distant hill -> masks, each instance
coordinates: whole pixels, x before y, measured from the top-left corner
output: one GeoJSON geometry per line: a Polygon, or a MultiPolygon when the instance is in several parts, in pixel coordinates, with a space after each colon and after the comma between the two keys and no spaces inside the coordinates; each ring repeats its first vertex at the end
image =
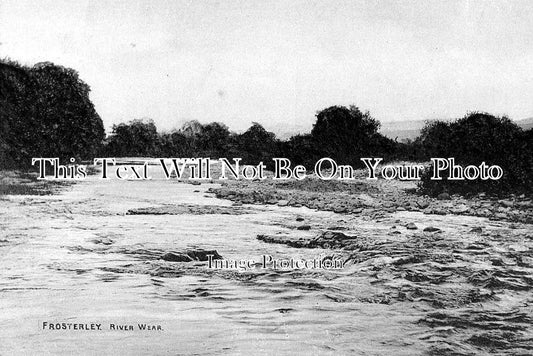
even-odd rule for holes
{"type": "Polygon", "coordinates": [[[515,122],[517,123],[517,124],[525,130],[527,130],[533,128],[533,117],[529,118],[523,119],[515,122]]]}
{"type": "MultiPolygon", "coordinates": [[[[408,120],[410,121],[392,122],[383,122],[380,131],[381,134],[394,140],[403,141],[407,139],[413,140],[419,136],[421,130],[425,124],[425,120],[408,120]]],[[[286,123],[266,124],[264,126],[267,130],[275,133],[277,138],[284,140],[288,139],[292,136],[299,134],[306,134],[310,133],[313,125],[311,122],[298,124],[291,122],[286,123]]],[[[533,128],[533,117],[515,121],[517,124],[525,130],[533,128]]]]}
{"type": "Polygon", "coordinates": [[[408,139],[413,140],[419,136],[421,129],[425,126],[425,121],[421,120],[409,120],[411,121],[393,122],[382,122],[382,125],[380,131],[383,135],[390,138],[394,140],[396,138],[400,141],[408,139]]]}
{"type": "MultiPolygon", "coordinates": [[[[425,124],[425,120],[409,120],[411,121],[393,122],[382,122],[382,126],[380,131],[383,135],[388,137],[392,139],[398,139],[398,141],[402,141],[408,139],[413,140],[419,136],[421,130],[425,124]]],[[[526,130],[533,128],[533,118],[529,118],[515,121],[517,125],[526,130]]]]}
{"type": "Polygon", "coordinates": [[[288,123],[265,124],[264,127],[269,131],[275,133],[277,138],[283,140],[287,140],[291,137],[300,134],[309,134],[312,129],[312,123],[298,123],[286,122],[288,123]]]}

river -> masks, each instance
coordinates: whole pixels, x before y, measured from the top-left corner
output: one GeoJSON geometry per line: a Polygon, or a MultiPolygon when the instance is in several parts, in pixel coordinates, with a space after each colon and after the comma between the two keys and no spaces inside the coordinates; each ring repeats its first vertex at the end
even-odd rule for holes
{"type": "MultiPolygon", "coordinates": [[[[305,354],[414,355],[426,353],[432,342],[429,327],[419,321],[435,308],[422,303],[395,303],[369,302],[371,297],[383,294],[384,286],[375,284],[371,269],[349,264],[343,270],[306,269],[286,270],[256,269],[250,271],[209,269],[204,262],[179,263],[165,261],[157,257],[166,252],[198,249],[215,250],[226,259],[258,259],[265,254],[278,258],[312,259],[332,251],[294,248],[281,244],[268,244],[255,238],[260,234],[300,234],[304,237],[315,232],[295,230],[297,218],[319,228],[340,223],[350,227],[345,234],[356,234],[362,229],[384,236],[391,227],[387,222],[381,225],[367,219],[301,208],[257,205],[232,206],[231,202],[217,199],[206,191],[217,184],[192,185],[164,179],[154,171],[150,181],[101,180],[94,176],[65,188],[55,196],[9,196],[0,202],[0,249],[2,257],[0,269],[0,354],[181,354],[185,355],[252,354],[305,354]],[[128,210],[162,205],[180,206],[229,207],[222,213],[183,213],[172,215],[128,215],[128,210]],[[101,330],[50,330],[42,327],[46,323],[101,324],[101,330]],[[162,330],[138,330],[138,324],[159,325],[162,330]],[[111,325],[133,325],[135,330],[111,330],[111,325]]],[[[446,220],[435,216],[444,224],[461,226],[465,220],[446,220]]],[[[468,224],[488,223],[481,219],[468,224]]]]}

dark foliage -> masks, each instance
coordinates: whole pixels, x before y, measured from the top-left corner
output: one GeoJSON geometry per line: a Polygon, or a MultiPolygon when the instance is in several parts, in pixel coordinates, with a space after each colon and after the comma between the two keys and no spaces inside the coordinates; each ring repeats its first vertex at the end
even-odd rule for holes
{"type": "Polygon", "coordinates": [[[317,160],[321,158],[321,154],[320,150],[316,145],[314,140],[310,133],[303,135],[299,135],[293,136],[287,141],[280,143],[281,157],[287,158],[296,165],[302,165],[309,170],[312,170],[317,160]]]}
{"type": "Polygon", "coordinates": [[[194,157],[194,148],[190,139],[182,132],[175,130],[169,133],[162,133],[160,136],[160,155],[164,157],[194,157]]]}
{"type": "Polygon", "coordinates": [[[63,160],[72,157],[82,159],[94,157],[105,135],[102,121],[96,112],[89,98],[90,87],[80,79],[76,71],[46,62],[37,64],[31,68],[22,66],[14,62],[3,60],[0,65],[0,167],[30,166],[32,157],[58,157],[63,160]]]}
{"type": "Polygon", "coordinates": [[[157,132],[157,128],[152,120],[133,120],[127,123],[123,123],[113,126],[112,133],[107,140],[106,150],[108,155],[118,157],[138,157],[157,156],[160,150],[160,138],[157,132]]]}
{"type": "Polygon", "coordinates": [[[375,146],[379,146],[378,140],[382,137],[378,132],[380,123],[367,112],[363,113],[355,106],[346,107],[342,106],[332,106],[317,113],[317,119],[311,132],[311,136],[315,145],[319,150],[320,155],[329,157],[342,164],[350,164],[356,166],[361,166],[360,158],[373,154],[379,153],[374,150],[375,146]]]}
{"type": "Polygon", "coordinates": [[[216,122],[213,122],[202,126],[201,132],[198,136],[197,148],[208,157],[223,157],[230,147],[230,136],[231,134],[228,127],[224,124],[216,122]]]}
{"type": "Polygon", "coordinates": [[[250,128],[242,134],[236,137],[236,150],[235,154],[243,158],[243,163],[250,164],[257,164],[262,161],[268,168],[271,168],[273,163],[272,158],[279,156],[279,141],[276,139],[275,134],[266,130],[259,124],[254,122],[250,128]]]}
{"type": "Polygon", "coordinates": [[[113,126],[112,133],[104,143],[104,131],[102,122],[89,98],[90,87],[80,79],[76,71],[46,62],[28,68],[8,60],[0,60],[0,168],[30,166],[32,157],[58,157],[64,162],[70,158],[89,159],[97,155],[113,157],[137,156],[168,157],[241,157],[243,164],[257,164],[261,161],[271,169],[273,157],[287,157],[295,164],[302,164],[309,169],[313,169],[315,162],[322,157],[330,157],[340,163],[361,167],[360,157],[382,157],[388,160],[428,161],[432,157],[454,157],[457,164],[464,166],[481,164],[500,165],[505,175],[499,180],[432,181],[429,170],[423,175],[420,187],[423,192],[436,195],[442,192],[468,194],[484,191],[489,193],[526,192],[531,193],[533,185],[533,130],[524,131],[506,117],[498,117],[485,113],[472,113],[453,122],[436,121],[427,123],[416,140],[402,143],[390,140],[379,133],[380,123],[367,112],[363,112],[355,106],[332,106],[317,112],[316,121],[310,134],[292,136],[288,141],[281,141],[256,122],[242,134],[232,133],[226,125],[216,122],[205,124],[195,121],[186,122],[181,129],[159,134],[152,120],[135,120],[113,126]]]}
{"type": "Polygon", "coordinates": [[[455,193],[467,195],[479,192],[486,192],[494,194],[503,194],[510,191],[521,192],[531,192],[533,185],[533,150],[531,129],[525,132],[507,117],[498,117],[485,113],[475,112],[453,122],[431,122],[426,125],[416,143],[421,149],[423,158],[428,159],[432,157],[455,158],[456,163],[464,166],[471,165],[477,166],[483,162],[489,165],[499,165],[504,171],[503,177],[498,180],[486,180],[434,181],[430,179],[433,173],[429,170],[422,176],[421,187],[422,191],[434,195],[442,192],[455,193]]]}

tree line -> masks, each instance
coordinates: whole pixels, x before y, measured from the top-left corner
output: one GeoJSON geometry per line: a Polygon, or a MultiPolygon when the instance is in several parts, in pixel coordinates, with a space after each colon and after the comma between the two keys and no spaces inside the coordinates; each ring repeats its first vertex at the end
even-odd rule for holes
{"type": "Polygon", "coordinates": [[[185,123],[180,129],[160,133],[152,120],[134,120],[112,126],[112,133],[106,137],[102,122],[89,98],[90,87],[80,79],[76,71],[46,62],[29,68],[8,60],[1,60],[0,68],[0,168],[30,166],[32,157],[58,157],[64,161],[72,157],[79,159],[91,159],[96,156],[119,157],[242,157],[243,163],[254,164],[263,161],[268,166],[274,157],[287,157],[294,163],[312,168],[317,160],[323,157],[330,157],[340,164],[349,164],[355,167],[361,167],[360,157],[382,157],[386,160],[426,161],[433,157],[455,157],[457,164],[478,165],[483,161],[501,166],[506,174],[499,181],[433,181],[429,179],[430,171],[422,179],[421,190],[432,195],[443,192],[467,194],[482,191],[497,193],[520,191],[532,193],[533,162],[532,129],[524,131],[508,118],[475,112],[453,121],[428,121],[415,141],[398,142],[384,136],[379,132],[380,122],[367,111],[362,111],[356,106],[332,106],[317,112],[315,123],[310,133],[297,135],[282,141],[258,123],[254,123],[243,133],[232,132],[225,124],[217,122],[205,124],[193,120],[185,123]]]}
{"type": "Polygon", "coordinates": [[[260,124],[255,122],[243,133],[232,132],[225,124],[217,122],[203,124],[195,120],[187,122],[180,128],[169,132],[159,133],[153,120],[134,120],[113,126],[112,133],[106,138],[101,152],[111,156],[204,157],[241,157],[244,164],[256,164],[261,161],[268,165],[275,156],[289,158],[293,163],[312,167],[315,161],[323,157],[330,157],[339,162],[360,166],[360,157],[372,154],[392,158],[395,154],[396,142],[378,133],[381,124],[367,112],[363,113],[356,107],[332,106],[317,113],[317,120],[310,134],[295,135],[287,140],[279,140],[274,133],[268,131],[260,124]]]}

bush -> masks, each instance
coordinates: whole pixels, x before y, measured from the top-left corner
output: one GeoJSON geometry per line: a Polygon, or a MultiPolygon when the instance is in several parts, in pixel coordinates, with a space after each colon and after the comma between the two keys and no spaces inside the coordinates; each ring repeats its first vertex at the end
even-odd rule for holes
{"type": "Polygon", "coordinates": [[[503,177],[498,180],[449,181],[443,174],[444,181],[434,181],[429,178],[434,174],[429,170],[422,175],[420,187],[423,192],[434,195],[442,192],[455,193],[466,195],[481,192],[487,192],[493,194],[502,194],[510,192],[531,192],[533,185],[533,164],[532,160],[533,150],[530,130],[525,132],[507,117],[498,117],[485,113],[470,113],[464,117],[453,122],[445,122],[439,121],[426,124],[418,141],[422,148],[426,159],[433,157],[454,157],[457,164],[465,166],[470,165],[478,165],[484,162],[488,165],[499,165],[504,171],[503,177]]]}
{"type": "Polygon", "coordinates": [[[355,106],[346,107],[342,106],[332,106],[317,113],[316,117],[317,119],[311,132],[315,147],[319,149],[322,156],[326,156],[331,158],[342,164],[360,165],[360,157],[365,157],[370,153],[369,149],[370,143],[378,133],[380,123],[367,112],[363,113],[355,106]]]}
{"type": "Polygon", "coordinates": [[[141,120],[137,119],[126,123],[121,123],[117,125],[113,125],[112,132],[107,141],[107,154],[116,157],[136,157],[157,156],[160,151],[160,138],[157,132],[157,129],[153,120],[141,120]]]}
{"type": "Polygon", "coordinates": [[[368,111],[363,113],[358,107],[353,105],[348,108],[343,106],[333,106],[325,109],[317,113],[317,120],[311,132],[311,136],[313,140],[313,145],[317,150],[320,157],[330,157],[340,164],[349,164],[353,166],[362,166],[361,157],[378,157],[391,158],[395,155],[397,144],[393,141],[378,133],[381,123],[372,117],[368,111]]]}
{"type": "Polygon", "coordinates": [[[302,165],[309,170],[312,170],[317,160],[321,158],[321,153],[319,148],[317,147],[313,138],[309,133],[304,135],[297,135],[293,136],[287,141],[280,143],[281,156],[289,159],[295,165],[302,165]]]}
{"type": "Polygon", "coordinates": [[[279,156],[279,142],[276,138],[274,133],[268,131],[255,121],[250,128],[242,134],[235,137],[236,150],[233,157],[240,157],[243,159],[242,163],[255,165],[262,161],[270,170],[273,166],[272,158],[279,156]]]}

